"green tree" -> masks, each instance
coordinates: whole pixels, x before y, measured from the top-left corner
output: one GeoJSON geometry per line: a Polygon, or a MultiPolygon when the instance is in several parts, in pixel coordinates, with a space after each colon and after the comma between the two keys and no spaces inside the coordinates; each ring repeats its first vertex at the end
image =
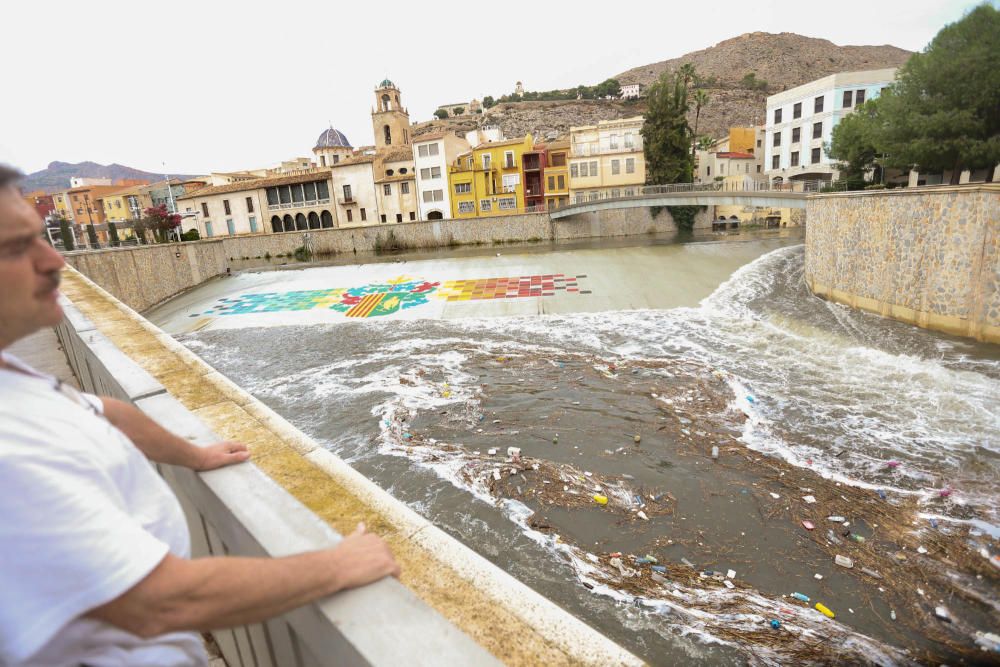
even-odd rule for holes
{"type": "Polygon", "coordinates": [[[876,165],[876,159],[879,154],[876,145],[876,137],[882,100],[878,98],[868,101],[844,118],[834,127],[829,145],[824,147],[829,157],[838,161],[837,168],[841,172],[840,179],[848,188],[857,189],[864,187],[866,176],[876,165]]]}
{"type": "Polygon", "coordinates": [[[692,144],[691,151],[693,157],[695,152],[696,144],[695,138],[698,136],[698,127],[702,108],[707,105],[709,98],[708,93],[702,89],[696,89],[693,94],[693,98],[695,106],[695,121],[692,134],[692,144]]]}
{"type": "Polygon", "coordinates": [[[650,86],[647,92],[647,111],[641,133],[643,137],[647,179],[648,184],[690,183],[693,179],[693,157],[690,151],[693,135],[687,120],[689,106],[684,72],[672,74],[664,72],[656,82],[650,86]]]}
{"type": "Polygon", "coordinates": [[[960,20],[943,28],[923,52],[913,55],[897,74],[897,81],[882,97],[875,123],[874,143],[892,165],[905,169],[916,166],[922,170],[935,171],[951,170],[953,184],[957,184],[961,170],[985,168],[990,172],[1000,160],[1000,69],[997,65],[998,45],[1000,41],[1000,10],[984,2],[960,20]]]}
{"type": "Polygon", "coordinates": [[[56,219],[60,229],[60,237],[62,241],[64,249],[68,252],[74,250],[75,246],[75,239],[70,221],[65,217],[59,214],[56,219]]]}
{"type": "Polygon", "coordinates": [[[713,146],[715,140],[711,136],[703,135],[697,139],[697,150],[709,151],[713,146]]]}
{"type": "Polygon", "coordinates": [[[619,96],[621,92],[621,86],[618,80],[613,78],[610,78],[597,85],[594,89],[594,93],[596,97],[601,98],[610,96],[615,97],[619,96]]]}
{"type": "Polygon", "coordinates": [[[751,90],[757,90],[766,91],[768,87],[768,82],[764,80],[756,78],[756,74],[752,72],[745,74],[741,81],[741,86],[746,89],[751,90]]]}
{"type": "Polygon", "coordinates": [[[483,98],[482,105],[484,108],[488,109],[492,107],[497,103],[495,99],[492,96],[488,95],[483,98]]]}
{"type": "Polygon", "coordinates": [[[434,116],[441,120],[445,119],[450,115],[446,109],[438,109],[434,112],[434,116]]]}
{"type": "Polygon", "coordinates": [[[120,242],[116,226],[114,222],[108,222],[108,228],[109,242],[111,246],[116,247],[120,245],[120,242]]]}
{"type": "Polygon", "coordinates": [[[462,115],[465,111],[465,107],[455,107],[453,111],[453,115],[458,116],[462,115]]]}
{"type": "Polygon", "coordinates": [[[685,63],[677,70],[682,77],[685,88],[688,88],[693,81],[697,78],[697,73],[695,67],[692,63],[685,63]]]}

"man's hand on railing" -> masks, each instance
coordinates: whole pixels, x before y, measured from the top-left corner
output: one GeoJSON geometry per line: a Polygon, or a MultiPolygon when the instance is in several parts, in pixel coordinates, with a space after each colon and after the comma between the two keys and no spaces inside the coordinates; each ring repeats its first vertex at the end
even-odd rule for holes
{"type": "Polygon", "coordinates": [[[336,591],[362,586],[390,575],[399,578],[400,569],[386,543],[378,536],[367,532],[364,523],[359,523],[355,531],[343,539],[338,546],[330,552],[332,575],[335,580],[336,591]]]}
{"type": "Polygon", "coordinates": [[[182,466],[197,471],[205,471],[247,461],[250,455],[245,445],[230,441],[220,442],[203,448],[168,431],[130,403],[105,396],[100,398],[103,404],[103,414],[110,423],[124,433],[145,456],[155,462],[182,466]]]}
{"type": "Polygon", "coordinates": [[[246,445],[238,442],[230,441],[224,441],[200,448],[199,459],[194,470],[199,471],[207,471],[247,461],[251,457],[246,445]]]}

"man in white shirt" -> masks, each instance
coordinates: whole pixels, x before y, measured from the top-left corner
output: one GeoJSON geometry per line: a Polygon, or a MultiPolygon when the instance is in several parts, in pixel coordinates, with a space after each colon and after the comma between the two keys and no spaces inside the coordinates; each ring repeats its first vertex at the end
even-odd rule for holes
{"type": "Polygon", "coordinates": [[[149,460],[206,471],[248,460],[246,446],[228,441],[201,448],[167,431],[130,404],[114,399],[83,394],[35,371],[3,351],[15,341],[62,319],[57,297],[62,257],[43,240],[41,221],[14,186],[20,174],[0,164],[0,665],[76,666],[205,665],[207,660],[197,632],[259,622],[343,589],[360,586],[389,575],[399,576],[399,569],[384,541],[360,527],[333,549],[274,559],[229,557],[189,559],[189,535],[178,503],[149,460]]]}

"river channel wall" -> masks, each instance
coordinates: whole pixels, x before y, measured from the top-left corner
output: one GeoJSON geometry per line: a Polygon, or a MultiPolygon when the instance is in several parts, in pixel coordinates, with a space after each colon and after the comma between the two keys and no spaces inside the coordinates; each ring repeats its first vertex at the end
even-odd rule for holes
{"type": "Polygon", "coordinates": [[[807,203],[808,226],[806,231],[805,278],[812,292],[827,299],[929,329],[1000,344],[1000,184],[978,184],[815,195],[807,203]]]}
{"type": "MultiPolygon", "coordinates": [[[[200,241],[77,252],[66,255],[67,262],[130,307],[141,311],[226,272],[237,260],[289,255],[304,246],[316,257],[349,254],[371,254],[388,243],[390,232],[399,249],[425,249],[465,245],[483,245],[623,236],[674,232],[677,228],[668,211],[662,210],[654,217],[648,207],[586,213],[560,220],[551,220],[547,212],[476,219],[407,222],[387,225],[219,237],[200,241]]],[[[710,227],[712,215],[709,208],[696,217],[695,229],[710,227]]]]}

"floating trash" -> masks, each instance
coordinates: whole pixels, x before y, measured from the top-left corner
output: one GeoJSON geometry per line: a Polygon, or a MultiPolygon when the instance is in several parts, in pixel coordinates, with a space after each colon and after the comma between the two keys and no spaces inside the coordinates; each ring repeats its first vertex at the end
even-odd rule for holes
{"type": "Polygon", "coordinates": [[[835,613],[827,607],[821,603],[816,603],[815,608],[819,611],[825,616],[829,618],[835,618],[835,613]]]}

